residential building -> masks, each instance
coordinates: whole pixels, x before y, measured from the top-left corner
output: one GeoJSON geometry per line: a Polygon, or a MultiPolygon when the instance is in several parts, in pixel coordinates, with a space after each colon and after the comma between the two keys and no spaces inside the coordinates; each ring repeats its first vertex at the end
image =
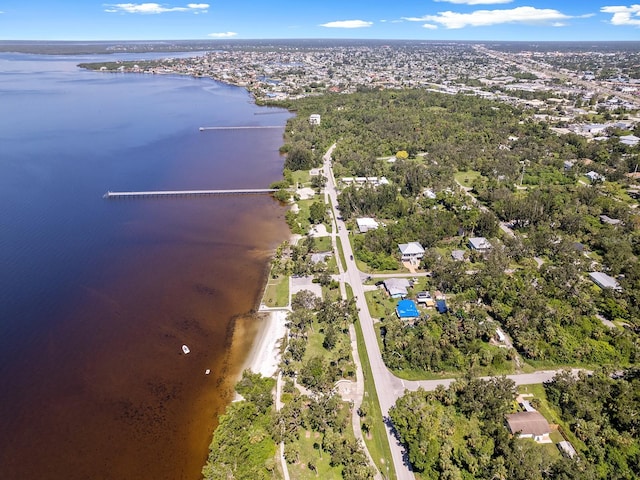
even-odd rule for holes
{"type": "Polygon", "coordinates": [[[613,226],[617,226],[623,222],[621,220],[612,218],[606,215],[603,214],[599,216],[600,221],[603,223],[608,224],[613,226]]]}
{"type": "Polygon", "coordinates": [[[396,314],[400,320],[415,320],[420,318],[420,314],[416,305],[412,300],[405,299],[398,302],[396,309],[396,314]]]}
{"type": "Polygon", "coordinates": [[[589,275],[592,281],[597,284],[600,288],[605,289],[612,289],[616,291],[621,291],[622,289],[617,280],[610,276],[602,272],[590,272],[589,275]]]}
{"type": "Polygon", "coordinates": [[[418,292],[416,295],[416,299],[418,303],[419,304],[423,304],[427,307],[433,307],[435,306],[435,302],[430,293],[431,292],[425,291],[421,291],[423,292],[418,292]]]}
{"type": "Polygon", "coordinates": [[[374,230],[378,228],[379,224],[372,218],[366,217],[358,218],[357,217],[356,221],[358,229],[361,233],[365,233],[370,230],[374,230]]]}
{"type": "Polygon", "coordinates": [[[421,244],[417,242],[409,242],[411,243],[401,244],[398,245],[401,255],[401,260],[404,262],[418,263],[424,256],[425,251],[421,244]]]}
{"type": "Polygon", "coordinates": [[[491,243],[484,237],[470,237],[468,243],[469,247],[473,250],[481,252],[488,252],[492,247],[491,243]]]}
{"type": "Polygon", "coordinates": [[[465,254],[464,250],[453,250],[451,253],[452,258],[457,261],[464,261],[465,259],[465,254]]]}
{"type": "Polygon", "coordinates": [[[542,414],[536,411],[526,411],[507,415],[507,424],[512,435],[518,435],[522,438],[531,438],[538,443],[553,443],[550,437],[550,428],[549,424],[542,414]]]}
{"type": "Polygon", "coordinates": [[[408,288],[412,287],[411,283],[408,279],[402,278],[389,278],[384,281],[383,284],[385,288],[391,297],[392,298],[405,298],[408,294],[408,288]]]}

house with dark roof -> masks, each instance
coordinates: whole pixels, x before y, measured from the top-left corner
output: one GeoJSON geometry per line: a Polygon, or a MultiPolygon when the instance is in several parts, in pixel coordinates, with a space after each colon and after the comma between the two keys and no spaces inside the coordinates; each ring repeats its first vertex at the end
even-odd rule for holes
{"type": "Polygon", "coordinates": [[[525,411],[507,415],[507,424],[510,431],[513,435],[517,435],[522,438],[531,438],[538,443],[553,443],[550,437],[550,428],[549,424],[542,414],[536,411],[525,411]]]}
{"type": "Polygon", "coordinates": [[[446,300],[442,299],[437,299],[436,302],[435,306],[438,313],[443,314],[448,312],[448,307],[446,303],[446,300]]]}

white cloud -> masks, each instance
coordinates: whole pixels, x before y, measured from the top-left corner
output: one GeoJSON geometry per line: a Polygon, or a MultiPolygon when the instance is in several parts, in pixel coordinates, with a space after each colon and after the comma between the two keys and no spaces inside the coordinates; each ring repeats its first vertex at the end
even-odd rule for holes
{"type": "Polygon", "coordinates": [[[360,28],[369,27],[374,24],[371,22],[359,20],[346,20],[344,21],[335,21],[322,24],[319,26],[330,28],[360,28]]]}
{"type": "Polygon", "coordinates": [[[228,38],[233,37],[239,35],[235,32],[221,32],[217,33],[209,33],[208,36],[214,38],[228,38]]]}
{"type": "Polygon", "coordinates": [[[488,26],[509,23],[515,23],[539,25],[550,25],[557,24],[574,17],[566,15],[554,9],[538,9],[534,7],[524,6],[511,9],[499,10],[479,10],[469,13],[459,13],[450,11],[440,12],[436,15],[426,15],[422,17],[406,17],[405,20],[410,21],[423,21],[439,24],[449,29],[457,29],[469,26],[488,26]]]}
{"type": "Polygon", "coordinates": [[[635,4],[628,7],[624,6],[603,6],[600,11],[604,13],[612,13],[611,24],[619,26],[622,25],[640,26],[640,4],[635,4]]]}
{"type": "Polygon", "coordinates": [[[423,28],[434,30],[438,29],[438,26],[433,24],[425,23],[423,26],[423,28]]]}
{"type": "Polygon", "coordinates": [[[488,4],[505,4],[510,3],[514,0],[433,0],[439,2],[445,2],[455,4],[475,5],[488,4]]]}
{"type": "Polygon", "coordinates": [[[126,13],[149,14],[157,14],[169,12],[182,12],[205,13],[209,7],[209,4],[197,4],[193,3],[189,4],[185,7],[170,7],[155,3],[143,3],[139,4],[129,3],[123,3],[121,4],[107,4],[105,11],[109,13],[126,13]]]}

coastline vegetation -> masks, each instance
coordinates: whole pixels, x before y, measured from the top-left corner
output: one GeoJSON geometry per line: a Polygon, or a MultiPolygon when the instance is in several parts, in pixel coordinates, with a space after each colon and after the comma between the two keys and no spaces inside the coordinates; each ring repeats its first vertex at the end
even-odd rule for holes
{"type": "MultiPolygon", "coordinates": [[[[320,166],[322,153],[339,137],[333,156],[335,177],[385,177],[389,184],[357,186],[339,182],[341,216],[353,226],[355,216],[373,216],[384,227],[351,237],[357,262],[373,272],[401,270],[396,245],[417,240],[427,249],[419,267],[430,275],[418,288],[446,293],[450,311],[442,314],[424,309],[420,319],[409,325],[393,318],[393,302],[369,293],[369,301],[382,319],[379,339],[384,360],[397,374],[410,378],[463,375],[450,389],[406,394],[395,406],[391,416],[422,478],[440,478],[444,475],[478,478],[607,478],[615,464],[626,474],[633,471],[637,434],[629,422],[623,425],[631,446],[626,450],[618,443],[593,458],[598,471],[527,441],[510,437],[503,426],[504,414],[513,410],[514,387],[502,378],[485,383],[472,375],[498,374],[544,366],[633,367],[639,359],[640,238],[639,219],[627,192],[629,174],[638,162],[638,150],[613,142],[590,143],[573,134],[557,134],[545,123],[532,120],[527,111],[475,97],[410,90],[364,91],[351,95],[330,95],[273,103],[296,111],[285,132],[285,188],[312,180],[295,172],[320,166]],[[586,274],[593,269],[605,271],[620,281],[619,291],[593,286],[586,274]],[[467,248],[470,237],[488,237],[492,251],[480,254],[467,248]],[[496,330],[498,326],[513,339],[513,349],[496,347],[496,330]],[[322,126],[308,124],[311,113],[321,114],[322,126]],[[591,180],[584,176],[591,169],[607,180],[591,180]],[[464,251],[464,261],[451,259],[453,249],[464,251]],[[446,424],[449,429],[430,430],[424,426],[446,424]]],[[[328,402],[330,385],[338,378],[351,375],[347,347],[335,338],[346,331],[343,321],[328,321],[328,303],[310,317],[310,299],[299,295],[290,320],[291,333],[282,366],[283,372],[328,402]],[[327,359],[325,350],[344,353],[327,359]]],[[[591,414],[560,403],[557,391],[574,392],[584,387],[559,377],[547,385],[550,409],[558,409],[581,456],[596,442],[611,441],[612,433],[600,436],[582,431],[591,414]]],[[[297,423],[288,429],[286,459],[317,473],[320,460],[307,460],[306,431],[328,438],[342,431],[336,416],[328,424],[297,423]]],[[[307,257],[315,248],[309,236],[298,246],[285,246],[274,262],[274,272],[293,275],[315,273],[307,257]]],[[[286,213],[293,233],[305,233],[312,225],[327,222],[325,205],[314,200],[300,200],[298,213],[286,213]]],[[[369,396],[361,409],[363,430],[382,436],[385,428],[377,424],[374,397],[369,396]]],[[[287,382],[287,406],[279,422],[290,423],[301,401],[294,383],[287,382]]],[[[333,415],[347,407],[334,400],[323,405],[299,406],[333,415]]],[[[344,435],[339,451],[352,453],[349,434],[344,435]]],[[[313,448],[320,454],[336,447],[330,440],[313,448]]],[[[377,461],[388,456],[368,440],[377,461]]],[[[331,461],[345,473],[348,467],[331,453],[331,461]]],[[[622,427],[600,423],[596,430],[622,427]]],[[[603,379],[598,388],[611,388],[603,379]]]]}

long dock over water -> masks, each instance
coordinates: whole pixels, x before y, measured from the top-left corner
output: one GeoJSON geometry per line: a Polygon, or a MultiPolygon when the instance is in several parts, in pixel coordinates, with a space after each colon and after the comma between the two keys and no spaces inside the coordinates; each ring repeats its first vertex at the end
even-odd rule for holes
{"type": "Polygon", "coordinates": [[[233,130],[256,129],[283,129],[286,127],[283,125],[279,126],[209,126],[199,127],[199,131],[214,130],[233,130]]]}
{"type": "Polygon", "coordinates": [[[227,190],[200,190],[150,191],[108,192],[104,194],[103,198],[109,199],[159,197],[193,196],[233,195],[259,194],[272,193],[278,190],[275,189],[231,189],[227,190]]]}

